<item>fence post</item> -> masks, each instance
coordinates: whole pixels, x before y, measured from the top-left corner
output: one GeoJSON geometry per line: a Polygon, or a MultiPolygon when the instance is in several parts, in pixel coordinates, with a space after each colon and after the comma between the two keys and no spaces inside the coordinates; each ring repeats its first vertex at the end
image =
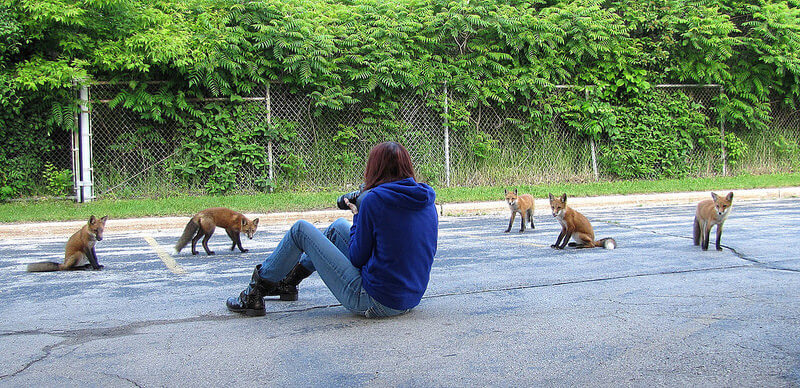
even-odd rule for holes
{"type": "MultiPolygon", "coordinates": [[[[726,165],[727,163],[725,143],[725,127],[724,108],[722,114],[720,114],[720,118],[721,144],[721,148],[722,170],[722,174],[723,176],[727,175],[727,169],[726,165]]],[[[720,84],[720,94],[724,96],[724,86],[720,84]]]]}
{"type": "Polygon", "coordinates": [[[448,112],[448,91],[446,81],[444,87],[444,134],[445,162],[446,186],[450,188],[450,158],[449,135],[448,112]]]}
{"type": "MultiPolygon", "coordinates": [[[[79,111],[77,119],[77,131],[73,132],[73,161],[74,189],[76,201],[80,203],[90,202],[94,199],[93,190],[92,139],[89,110],[88,106],[89,96],[88,86],[85,84],[80,84],[78,93],[79,101],[79,111]]],[[[77,85],[77,80],[73,82],[77,85]]]]}
{"type": "Polygon", "coordinates": [[[270,134],[270,138],[268,142],[268,156],[269,170],[268,174],[270,182],[269,189],[269,193],[273,192],[274,179],[273,172],[273,152],[272,133],[271,110],[271,101],[270,84],[271,83],[267,82],[266,87],[266,99],[267,119],[268,131],[270,134]]]}
{"type": "MultiPolygon", "coordinates": [[[[599,180],[599,176],[596,157],[596,147],[593,136],[589,140],[590,144],[592,165],[594,176],[595,181],[599,180]]],[[[585,90],[585,98],[588,104],[589,98],[589,92],[588,87],[585,90]]]]}

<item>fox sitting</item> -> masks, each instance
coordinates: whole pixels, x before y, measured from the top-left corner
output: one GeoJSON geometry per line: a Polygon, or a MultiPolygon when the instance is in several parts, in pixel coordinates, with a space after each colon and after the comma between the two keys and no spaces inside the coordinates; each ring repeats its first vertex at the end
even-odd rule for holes
{"type": "Polygon", "coordinates": [[[31,263],[27,267],[27,272],[46,272],[64,270],[84,270],[88,269],[99,270],[103,268],[103,265],[99,265],[95,250],[95,243],[103,239],[103,232],[108,216],[105,216],[99,219],[92,215],[86,224],[79,230],[70,237],[66,245],[64,263],[48,262],[31,263]]]}
{"type": "Polygon", "coordinates": [[[533,218],[534,210],[534,200],[531,195],[527,194],[518,195],[517,188],[512,191],[504,190],[505,194],[505,199],[511,211],[511,216],[508,227],[503,233],[507,233],[511,230],[517,213],[520,213],[521,217],[521,226],[520,233],[524,232],[526,227],[526,222],[530,220],[531,228],[535,229],[533,218]]]}
{"type": "Polygon", "coordinates": [[[216,254],[208,248],[207,242],[213,234],[217,226],[224,228],[231,239],[233,243],[230,250],[234,250],[237,245],[241,252],[248,252],[248,250],[243,248],[240,239],[240,234],[244,232],[250,240],[256,231],[259,221],[258,217],[251,221],[241,213],[222,207],[216,207],[203,210],[191,218],[184,230],[175,247],[175,253],[180,252],[187,244],[191,240],[192,244],[191,249],[193,255],[197,255],[196,242],[203,236],[202,244],[207,256],[216,254]]]}
{"type": "Polygon", "coordinates": [[[602,247],[606,249],[613,249],[617,246],[614,238],[606,238],[595,241],[593,229],[587,218],[580,213],[567,206],[567,195],[563,194],[560,198],[555,198],[551,192],[549,195],[550,204],[553,216],[557,218],[562,227],[561,233],[559,235],[555,244],[551,245],[552,248],[560,249],[564,249],[571,238],[575,240],[574,244],[569,242],[569,246],[573,246],[577,248],[585,248],[602,247]]]}
{"type": "Polygon", "coordinates": [[[712,199],[708,199],[700,202],[697,206],[696,214],[694,219],[693,234],[694,245],[700,245],[704,251],[708,249],[710,233],[711,228],[716,224],[716,250],[722,250],[720,245],[723,223],[727,218],[732,207],[733,192],[729,192],[726,197],[721,197],[712,192],[711,195],[712,199]]]}

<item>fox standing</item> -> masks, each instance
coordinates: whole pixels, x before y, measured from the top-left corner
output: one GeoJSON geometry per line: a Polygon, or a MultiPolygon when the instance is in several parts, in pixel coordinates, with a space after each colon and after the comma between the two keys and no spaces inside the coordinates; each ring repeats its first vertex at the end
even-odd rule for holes
{"type": "Polygon", "coordinates": [[[563,194],[560,198],[555,198],[551,192],[549,195],[550,204],[553,216],[557,218],[562,227],[561,233],[559,235],[555,244],[551,245],[552,248],[562,249],[566,247],[571,237],[576,243],[569,243],[570,246],[574,246],[578,248],[585,248],[602,247],[608,249],[613,249],[617,246],[614,238],[606,238],[595,241],[593,229],[587,218],[582,214],[567,206],[567,195],[563,194]]]}
{"type": "Polygon", "coordinates": [[[723,224],[729,214],[732,207],[733,192],[729,192],[726,197],[721,197],[715,193],[711,192],[712,199],[708,199],[700,202],[697,207],[693,225],[693,235],[694,245],[701,245],[703,250],[708,250],[710,232],[711,228],[716,224],[716,250],[723,250],[720,246],[720,240],[722,232],[723,224]]]}
{"type": "Polygon", "coordinates": [[[207,242],[213,234],[217,226],[224,228],[231,239],[233,243],[230,249],[231,250],[238,246],[240,252],[248,252],[248,250],[243,248],[240,239],[240,234],[244,232],[251,240],[258,226],[259,219],[250,220],[242,214],[227,208],[221,207],[216,207],[203,210],[190,219],[175,247],[175,251],[180,252],[187,244],[191,240],[192,244],[191,248],[193,256],[199,253],[196,249],[196,243],[203,236],[202,244],[207,256],[216,254],[208,248],[207,242]]]}
{"type": "Polygon", "coordinates": [[[92,215],[86,224],[79,230],[70,237],[66,245],[64,263],[60,264],[55,262],[42,262],[29,264],[27,268],[27,272],[44,272],[64,270],[78,270],[89,269],[100,270],[103,266],[99,265],[95,250],[95,243],[103,239],[103,232],[108,216],[105,216],[99,219],[92,215]]]}
{"type": "Polygon", "coordinates": [[[504,232],[507,233],[511,230],[517,213],[520,213],[521,217],[521,226],[520,233],[524,232],[526,227],[526,222],[530,220],[531,228],[535,229],[533,218],[534,210],[534,200],[531,195],[527,194],[518,195],[517,188],[512,191],[504,190],[505,194],[505,199],[511,211],[511,215],[508,227],[504,232]]]}

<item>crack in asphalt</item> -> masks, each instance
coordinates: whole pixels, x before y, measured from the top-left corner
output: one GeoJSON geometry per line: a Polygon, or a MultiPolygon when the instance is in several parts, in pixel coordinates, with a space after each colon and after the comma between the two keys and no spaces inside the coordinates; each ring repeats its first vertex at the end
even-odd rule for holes
{"type": "MultiPolygon", "coordinates": [[[[47,345],[42,349],[43,355],[35,359],[30,361],[21,368],[14,372],[0,376],[0,380],[18,375],[32,366],[48,358],[52,353],[54,349],[67,346],[78,346],[96,340],[120,337],[137,334],[134,331],[142,328],[161,325],[175,324],[188,322],[221,321],[236,318],[233,316],[200,315],[202,316],[168,320],[156,320],[136,322],[120,326],[107,328],[93,329],[58,330],[50,331],[40,330],[8,331],[0,334],[0,336],[25,335],[54,335],[65,339],[55,344],[47,345]]],[[[135,382],[130,381],[138,386],[135,382]]]]}
{"type": "MultiPolygon", "coordinates": [[[[0,336],[25,335],[52,335],[66,338],[55,344],[45,346],[42,350],[43,354],[39,357],[26,363],[23,367],[12,373],[0,376],[0,380],[20,374],[35,364],[47,359],[56,348],[67,346],[77,346],[97,340],[128,336],[137,334],[136,330],[149,327],[195,322],[209,322],[242,319],[240,315],[219,315],[206,314],[198,316],[176,319],[151,320],[131,323],[115,327],[93,329],[57,330],[51,331],[39,330],[7,331],[0,334],[0,336]]],[[[753,267],[748,264],[737,265],[684,270],[676,270],[614,276],[588,279],[513,286],[445,293],[423,296],[423,299],[432,299],[453,296],[469,295],[498,292],[591,283],[644,277],[703,272],[753,267]]],[[[266,316],[309,311],[342,306],[339,304],[329,304],[290,309],[268,311],[266,316]]],[[[130,382],[136,386],[141,386],[134,381],[121,376],[111,375],[130,382]]]]}
{"type": "MultiPolygon", "coordinates": [[[[773,270],[800,273],[800,270],[789,268],[780,267],[773,264],[762,262],[754,258],[750,257],[730,246],[721,243],[720,246],[731,251],[737,258],[750,262],[758,266],[773,270]]],[[[596,221],[624,228],[657,235],[684,239],[693,240],[693,237],[688,237],[686,236],[660,232],[635,226],[623,224],[617,221],[597,219],[596,221]]]]}
{"type": "MultiPolygon", "coordinates": [[[[26,335],[50,335],[64,338],[61,342],[42,347],[43,354],[35,359],[30,361],[20,368],[12,373],[0,375],[0,380],[16,376],[38,363],[48,358],[56,348],[82,345],[97,340],[136,335],[136,330],[149,327],[195,322],[205,322],[224,321],[242,318],[238,315],[217,315],[205,314],[199,316],[176,319],[153,320],[129,323],[121,326],[104,328],[47,331],[38,329],[34,330],[10,331],[0,333],[0,337],[26,335]]],[[[268,311],[266,315],[272,315],[315,310],[341,306],[341,304],[311,306],[302,308],[268,311]]],[[[107,374],[111,376],[126,380],[139,387],[138,383],[122,376],[107,374]]]]}
{"type": "MultiPolygon", "coordinates": [[[[42,355],[28,362],[19,369],[12,373],[0,375],[0,380],[16,376],[30,368],[34,365],[45,360],[52,354],[54,350],[61,347],[82,345],[100,339],[107,339],[135,335],[137,330],[150,327],[195,322],[209,322],[241,319],[240,315],[219,315],[205,314],[199,316],[176,319],[151,320],[131,323],[115,327],[92,329],[61,330],[47,331],[39,329],[29,330],[0,332],[0,337],[26,335],[51,335],[64,338],[61,342],[42,347],[42,355]]],[[[784,268],[765,263],[739,252],[735,248],[721,244],[721,246],[729,250],[738,258],[752,264],[733,265],[694,269],[661,271],[649,273],[643,273],[555,282],[452,292],[443,293],[423,296],[423,299],[432,299],[445,297],[541,288],[627,279],[656,276],[726,270],[744,268],[751,268],[755,266],[778,271],[800,272],[800,270],[784,268]]],[[[607,220],[597,220],[597,221],[629,229],[658,235],[691,240],[693,238],[684,236],[660,232],[607,220]]],[[[290,309],[268,311],[266,316],[309,311],[342,306],[339,304],[329,304],[290,309]]],[[[131,379],[119,375],[103,373],[105,375],[125,380],[137,387],[142,386],[131,379]]]]}
{"type": "Polygon", "coordinates": [[[101,372],[101,374],[107,376],[112,377],[129,382],[130,383],[134,386],[137,387],[144,387],[135,381],[129,378],[115,374],[101,372]]]}
{"type": "Polygon", "coordinates": [[[51,333],[44,332],[38,329],[34,330],[30,330],[14,331],[5,331],[1,333],[0,332],[0,337],[6,336],[17,335],[28,335],[26,334],[37,335],[39,334],[46,335],[51,333]]]}
{"type": "Polygon", "coordinates": [[[23,367],[12,373],[4,375],[0,375],[0,380],[10,377],[13,377],[23,372],[35,364],[49,357],[54,349],[61,346],[70,340],[66,339],[55,344],[45,346],[42,350],[43,354],[39,357],[26,363],[23,367]]]}
{"type": "Polygon", "coordinates": [[[590,283],[625,279],[654,276],[701,272],[742,268],[748,268],[752,265],[733,265],[731,266],[725,266],[695,269],[683,270],[662,271],[650,273],[622,275],[598,278],[574,280],[528,285],[523,285],[476,290],[428,295],[424,296],[423,299],[436,298],[449,296],[477,294],[515,290],[531,289],[549,287],[578,284],[590,283]]]}

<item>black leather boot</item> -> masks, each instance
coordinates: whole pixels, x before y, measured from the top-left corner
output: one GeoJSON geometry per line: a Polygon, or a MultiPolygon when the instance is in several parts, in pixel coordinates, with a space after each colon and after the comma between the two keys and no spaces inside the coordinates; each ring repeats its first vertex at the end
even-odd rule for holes
{"type": "Polygon", "coordinates": [[[229,298],[226,303],[228,309],[233,312],[242,313],[248,316],[264,316],[266,312],[263,299],[263,296],[272,294],[279,284],[277,283],[260,278],[259,271],[262,265],[258,264],[255,268],[248,287],[237,297],[229,298]]]}
{"type": "Polygon", "coordinates": [[[279,281],[274,291],[270,295],[279,295],[281,301],[296,301],[298,298],[298,292],[297,285],[304,279],[311,275],[313,272],[309,270],[302,265],[298,263],[292,269],[283,280],[279,281]]]}

